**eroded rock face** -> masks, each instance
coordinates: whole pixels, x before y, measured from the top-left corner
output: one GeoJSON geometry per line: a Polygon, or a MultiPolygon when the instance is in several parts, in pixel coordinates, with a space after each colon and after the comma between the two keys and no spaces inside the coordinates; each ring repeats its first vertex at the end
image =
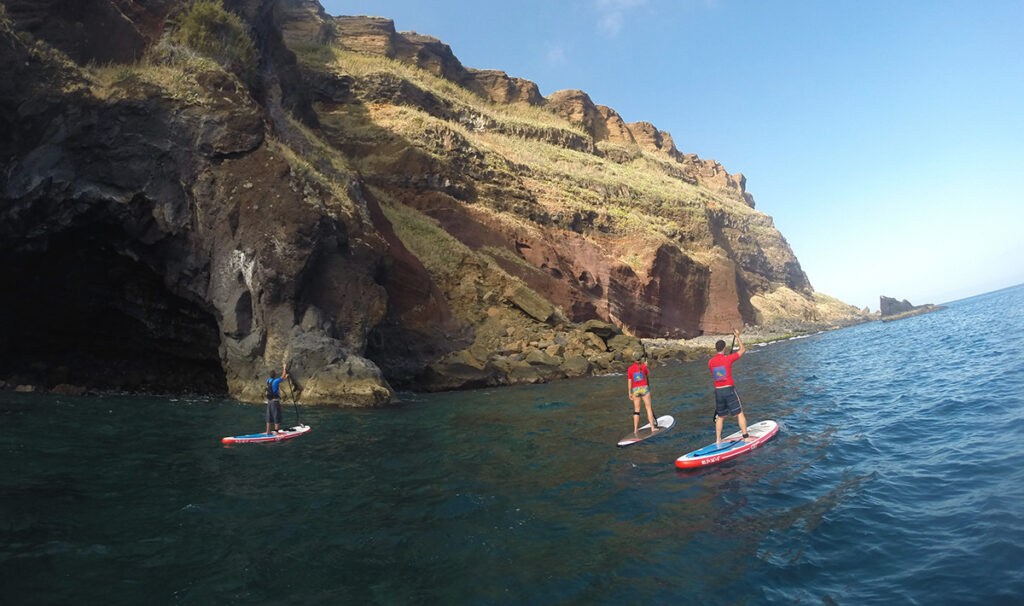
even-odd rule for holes
{"type": "Polygon", "coordinates": [[[546,100],[546,107],[554,113],[579,126],[596,142],[608,142],[627,145],[634,144],[644,150],[663,154],[682,165],[685,171],[700,183],[716,188],[733,192],[749,206],[754,209],[754,199],[746,190],[746,179],[741,173],[729,174],[719,162],[699,158],[696,154],[683,154],[677,148],[670,133],[659,129],[649,122],[626,123],[614,109],[594,103],[586,92],[576,90],[562,90],[549,95],[546,100]]]}
{"type": "MultiPolygon", "coordinates": [[[[498,103],[523,103],[531,105],[541,105],[543,99],[536,84],[525,79],[509,77],[506,73],[499,70],[479,70],[464,67],[454,54],[449,46],[434,37],[413,32],[396,32],[393,20],[378,17],[356,16],[337,16],[332,21],[337,36],[333,40],[344,48],[365,54],[382,56],[403,61],[417,66],[433,74],[457,83],[485,98],[498,103]]],[[[309,19],[302,15],[292,14],[285,21],[299,20],[308,23],[309,19]]]]}
{"type": "Polygon", "coordinates": [[[324,44],[330,42],[332,35],[331,18],[316,0],[287,0],[277,4],[280,17],[280,32],[285,43],[292,44],[324,44]]]}
{"type": "Polygon", "coordinates": [[[912,311],[916,307],[905,299],[901,301],[894,298],[889,297],[882,295],[884,296],[880,296],[880,312],[882,316],[890,316],[912,311]]]}
{"type": "Polygon", "coordinates": [[[599,125],[603,124],[605,120],[587,93],[579,90],[562,90],[551,94],[547,98],[547,108],[570,122],[579,126],[594,139],[599,131],[599,125]]]}
{"type": "Polygon", "coordinates": [[[746,190],[746,180],[742,173],[729,174],[720,163],[713,160],[701,159],[695,154],[682,154],[682,163],[692,169],[699,179],[703,182],[711,184],[721,189],[732,190],[739,194],[751,208],[755,207],[753,198],[746,190]]]}
{"type": "Polygon", "coordinates": [[[599,141],[608,141],[613,143],[626,144],[637,143],[632,133],[619,114],[613,109],[609,107],[601,105],[595,106],[603,121],[603,127],[599,122],[594,134],[595,139],[599,141]]]}
{"type": "Polygon", "coordinates": [[[594,104],[583,91],[561,91],[543,99],[534,83],[498,71],[466,69],[440,39],[396,29],[388,18],[328,16],[315,0],[225,0],[225,6],[242,18],[260,53],[259,72],[240,75],[176,48],[163,36],[168,18],[185,5],[177,0],[91,0],[58,16],[62,2],[7,2],[13,18],[0,26],[0,117],[0,261],[12,266],[18,283],[0,294],[0,366],[11,370],[0,382],[76,391],[94,388],[225,393],[244,400],[261,401],[268,373],[288,362],[304,402],[376,406],[393,400],[393,387],[435,390],[535,382],[620,369],[644,346],[639,337],[689,337],[732,328],[774,314],[781,318],[817,314],[809,281],[769,217],[754,210],[742,174],[730,175],[717,162],[679,153],[670,135],[645,122],[626,123],[614,109],[594,104]],[[456,95],[406,70],[355,71],[298,60],[288,47],[329,55],[337,48],[403,61],[476,94],[456,95]],[[110,24],[108,41],[74,33],[110,24]],[[121,68],[96,67],[100,60],[126,61],[121,68]]]}
{"type": "MultiPolygon", "coordinates": [[[[674,245],[632,247],[600,234],[615,232],[608,218],[592,212],[550,213],[531,183],[548,178],[543,171],[511,165],[454,130],[434,125],[420,133],[390,140],[385,146],[406,146],[399,155],[383,156],[365,171],[368,182],[387,189],[397,199],[438,221],[446,231],[474,251],[499,250],[494,262],[565,313],[566,319],[577,322],[596,317],[616,322],[629,331],[646,336],[694,336],[704,331],[727,330],[758,318],[750,297],[783,286],[807,297],[813,290],[790,249],[765,214],[728,212],[712,200],[702,212],[703,220],[680,220],[669,235],[690,249],[700,251],[701,261],[674,245]],[[466,204],[488,206],[485,213],[466,204]],[[621,262],[622,256],[634,257],[628,265],[621,262]]],[[[625,146],[599,149],[578,144],[569,138],[540,137],[492,119],[419,87],[412,79],[392,75],[374,74],[354,79],[348,103],[379,107],[391,104],[408,107],[477,132],[493,132],[545,142],[604,157],[624,165],[638,162],[646,151],[664,157],[663,169],[673,180],[711,190],[754,209],[743,174],[730,175],[719,163],[679,152],[670,134],[646,122],[625,123],[615,110],[595,104],[583,90],[557,91],[543,100],[543,107],[583,131],[593,144],[607,142],[625,146]]],[[[522,98],[510,93],[505,73],[495,73],[496,84],[480,89],[470,76],[482,73],[462,67],[448,46],[429,36],[395,32],[391,21],[362,17],[337,17],[336,44],[363,54],[389,56],[449,79],[493,101],[518,102],[522,98]]],[[[642,197],[626,180],[616,186],[581,176],[579,186],[610,200],[642,197]]],[[[367,139],[362,151],[373,155],[382,143],[367,139]]],[[[341,147],[343,134],[330,137],[341,147]]]]}
{"type": "Polygon", "coordinates": [[[678,154],[670,134],[665,131],[659,130],[652,124],[648,122],[635,122],[624,125],[631,134],[634,140],[641,148],[653,151],[662,152],[671,155],[678,154]]]}
{"type": "Polygon", "coordinates": [[[882,320],[886,322],[903,319],[909,317],[946,309],[945,306],[930,304],[918,305],[914,305],[905,299],[901,301],[882,295],[880,298],[880,315],[882,320]]]}
{"type": "Polygon", "coordinates": [[[20,86],[0,89],[6,163],[0,183],[0,257],[19,266],[25,280],[39,285],[43,304],[30,311],[20,297],[8,298],[3,306],[4,320],[29,319],[43,331],[6,331],[3,337],[7,368],[26,358],[40,361],[39,351],[57,350],[56,337],[70,333],[79,351],[62,353],[57,369],[20,368],[40,382],[54,384],[86,378],[91,386],[150,390],[226,392],[244,400],[261,400],[267,372],[288,360],[304,389],[304,401],[376,405],[387,403],[393,395],[379,368],[362,356],[368,333],[386,317],[385,277],[375,270],[387,259],[387,245],[352,197],[321,185],[298,172],[279,143],[268,142],[264,110],[237,79],[215,66],[191,75],[202,104],[184,103],[136,75],[114,85],[109,96],[96,97],[82,69],[28,45],[8,28],[1,29],[2,62],[20,77],[20,86]],[[87,316],[66,331],[68,309],[80,309],[87,316]],[[72,277],[85,282],[82,288],[55,287],[72,277]],[[77,262],[85,265],[81,273],[67,274],[77,262]]]}
{"type": "Polygon", "coordinates": [[[4,3],[10,16],[20,30],[44,40],[82,64],[92,61],[98,63],[134,61],[140,57],[151,41],[146,34],[148,25],[163,18],[168,1],[137,1],[118,4],[109,0],[83,0],[72,2],[57,0],[11,0],[4,3]],[[127,16],[121,9],[128,11],[127,16]]]}
{"type": "Polygon", "coordinates": [[[464,86],[480,95],[497,103],[521,103],[529,105],[539,105],[543,103],[543,99],[536,84],[531,81],[519,78],[509,77],[505,72],[497,70],[483,70],[467,69],[467,73],[462,82],[464,86]]]}

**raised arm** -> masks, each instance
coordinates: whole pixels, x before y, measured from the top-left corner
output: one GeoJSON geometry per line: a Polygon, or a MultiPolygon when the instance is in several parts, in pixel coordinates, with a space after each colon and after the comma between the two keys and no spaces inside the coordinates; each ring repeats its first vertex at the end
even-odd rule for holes
{"type": "Polygon", "coordinates": [[[734,335],[738,344],[739,344],[739,349],[737,353],[739,355],[736,357],[742,357],[746,350],[745,346],[742,341],[740,337],[740,332],[738,329],[734,331],[734,335]]]}

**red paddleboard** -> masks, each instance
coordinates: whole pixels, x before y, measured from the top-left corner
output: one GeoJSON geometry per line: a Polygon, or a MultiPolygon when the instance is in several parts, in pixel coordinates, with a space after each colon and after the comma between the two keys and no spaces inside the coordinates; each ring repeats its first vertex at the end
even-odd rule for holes
{"type": "Polygon", "coordinates": [[[221,442],[224,444],[262,443],[269,442],[278,442],[299,437],[309,432],[311,428],[307,425],[300,425],[278,432],[250,434],[246,435],[224,437],[221,442]]]}
{"type": "Polygon", "coordinates": [[[696,468],[719,463],[726,461],[756,448],[771,439],[779,430],[776,421],[766,420],[748,426],[748,436],[755,439],[751,442],[743,442],[741,432],[734,433],[724,438],[719,446],[714,443],[679,457],[676,461],[676,466],[683,469],[696,468]]]}

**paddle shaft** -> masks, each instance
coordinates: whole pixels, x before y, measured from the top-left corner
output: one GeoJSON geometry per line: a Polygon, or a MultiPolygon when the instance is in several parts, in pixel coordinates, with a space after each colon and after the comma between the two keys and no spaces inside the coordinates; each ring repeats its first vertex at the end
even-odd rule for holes
{"type": "Polygon", "coordinates": [[[293,407],[296,413],[298,425],[302,424],[300,416],[298,410],[294,395],[294,390],[289,382],[289,392],[293,405],[293,407]]]}
{"type": "Polygon", "coordinates": [[[294,394],[294,382],[290,374],[288,374],[288,382],[289,394],[293,404],[294,409],[296,413],[298,425],[302,424],[294,394]]]}

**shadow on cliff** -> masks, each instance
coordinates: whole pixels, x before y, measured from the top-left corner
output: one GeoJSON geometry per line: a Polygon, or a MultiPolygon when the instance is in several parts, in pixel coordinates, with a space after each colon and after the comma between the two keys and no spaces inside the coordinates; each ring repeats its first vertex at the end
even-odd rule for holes
{"type": "Polygon", "coordinates": [[[128,237],[121,228],[110,225],[95,224],[70,229],[50,239],[45,249],[0,253],[0,264],[8,268],[4,289],[0,292],[0,364],[9,383],[39,385],[51,389],[62,384],[96,389],[169,393],[191,392],[226,395],[228,390],[218,351],[220,340],[216,319],[205,307],[174,294],[166,288],[162,276],[148,266],[116,251],[128,237]]]}
{"type": "MultiPolygon", "coordinates": [[[[451,352],[469,346],[474,340],[474,329],[456,315],[421,260],[409,250],[398,236],[373,192],[363,186],[363,175],[357,175],[351,183],[348,193],[365,206],[373,227],[387,243],[387,254],[376,267],[374,273],[375,281],[386,289],[386,311],[383,319],[366,334],[365,356],[379,366],[389,382],[399,388],[414,388],[426,367],[451,352]]],[[[416,155],[415,146],[409,141],[384,128],[375,125],[365,106],[351,97],[346,83],[341,79],[330,84],[313,87],[315,100],[345,107],[349,120],[359,125],[358,131],[333,128],[318,119],[318,134],[339,154],[349,161],[357,157],[379,153],[382,149],[399,150],[416,155]]],[[[337,179],[345,178],[335,168],[329,158],[310,149],[311,164],[318,170],[337,179]]],[[[292,138],[300,137],[300,133],[292,133],[292,138]]]]}

